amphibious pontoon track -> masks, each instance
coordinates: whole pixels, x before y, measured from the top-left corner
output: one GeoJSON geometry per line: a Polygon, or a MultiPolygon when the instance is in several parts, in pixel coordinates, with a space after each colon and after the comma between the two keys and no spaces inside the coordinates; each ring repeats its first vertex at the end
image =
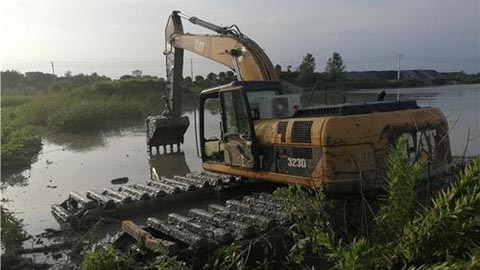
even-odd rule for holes
{"type": "MultiPolygon", "coordinates": [[[[51,206],[52,213],[59,221],[73,225],[80,225],[86,222],[91,222],[103,217],[122,218],[157,211],[170,205],[181,203],[194,203],[202,200],[230,198],[237,195],[243,195],[262,191],[255,182],[228,175],[203,171],[201,172],[191,172],[184,175],[176,175],[172,177],[166,177],[154,174],[150,180],[143,184],[138,183],[123,185],[116,189],[110,188],[104,188],[99,191],[90,190],[83,194],[76,192],[70,192],[68,199],[59,204],[55,204],[51,206]]],[[[466,166],[472,159],[467,157],[454,157],[449,175],[446,179],[452,178],[458,171],[466,166]]]]}
{"type": "MultiPolygon", "coordinates": [[[[123,232],[114,237],[113,243],[115,247],[127,252],[133,248],[142,247],[144,253],[150,253],[141,259],[144,263],[149,260],[145,257],[152,258],[164,255],[175,256],[194,269],[199,269],[211,258],[214,251],[223,246],[228,245],[234,241],[251,240],[261,235],[267,237],[275,235],[277,238],[284,239],[282,228],[289,223],[289,216],[284,210],[284,201],[268,193],[256,193],[236,199],[227,200],[224,204],[211,204],[205,209],[191,208],[185,216],[175,213],[170,213],[166,219],[162,219],[155,217],[148,217],[144,226],[139,226],[128,220],[122,222],[122,228],[123,232]]],[[[262,250],[256,247],[252,247],[252,257],[262,250]]]]}
{"type": "Polygon", "coordinates": [[[143,184],[138,183],[122,185],[116,189],[110,188],[104,188],[100,191],[94,190],[90,190],[83,194],[76,192],[70,192],[68,199],[61,203],[52,205],[51,209],[54,216],[62,222],[76,225],[97,220],[102,217],[123,218],[133,215],[137,215],[145,212],[158,210],[163,206],[180,202],[193,203],[200,200],[216,198],[222,198],[222,195],[228,193],[231,189],[235,190],[245,185],[246,181],[242,181],[236,177],[208,172],[192,172],[182,176],[177,175],[172,177],[155,177],[143,184]]]}

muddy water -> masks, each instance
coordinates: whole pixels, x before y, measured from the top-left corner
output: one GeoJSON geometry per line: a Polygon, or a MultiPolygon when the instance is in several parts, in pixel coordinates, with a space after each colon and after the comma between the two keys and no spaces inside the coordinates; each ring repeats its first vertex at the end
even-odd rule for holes
{"type": "MultiPolygon", "coordinates": [[[[61,135],[45,137],[42,151],[29,170],[12,176],[2,175],[2,181],[5,188],[3,191],[4,205],[24,220],[25,228],[29,233],[35,235],[41,233],[46,228],[60,228],[50,212],[51,204],[60,202],[66,199],[70,191],[84,192],[91,189],[113,186],[109,180],[120,177],[129,177],[129,183],[144,182],[150,178],[150,168],[147,156],[145,132],[143,126],[141,125],[100,134],[80,135],[61,135]]],[[[437,106],[444,112],[453,128],[450,134],[453,154],[458,155],[463,153],[469,127],[471,139],[480,135],[479,120],[480,85],[452,86],[403,89],[398,90],[401,99],[416,99],[421,106],[437,106]]],[[[189,113],[192,125],[185,136],[184,155],[169,156],[155,162],[158,172],[163,175],[181,174],[200,169],[201,164],[196,151],[193,120],[193,114],[189,113]]],[[[346,101],[375,100],[377,95],[381,90],[361,90],[345,92],[346,101]]],[[[480,151],[480,139],[469,142],[468,155],[478,155],[480,151]]],[[[210,131],[218,131],[218,121],[216,116],[210,115],[206,122],[210,131]]],[[[396,99],[397,89],[391,89],[387,91],[386,99],[396,99]]],[[[314,95],[312,104],[319,103],[325,99],[314,95]]]]}

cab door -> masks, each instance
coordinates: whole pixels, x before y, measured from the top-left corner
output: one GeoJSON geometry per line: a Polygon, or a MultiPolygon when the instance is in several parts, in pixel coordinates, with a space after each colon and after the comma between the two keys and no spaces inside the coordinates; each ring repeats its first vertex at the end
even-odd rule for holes
{"type": "Polygon", "coordinates": [[[222,135],[221,146],[224,151],[224,163],[228,165],[247,168],[256,168],[257,166],[256,139],[254,127],[249,104],[245,91],[242,87],[232,87],[220,91],[219,94],[221,106],[222,122],[222,135]]]}

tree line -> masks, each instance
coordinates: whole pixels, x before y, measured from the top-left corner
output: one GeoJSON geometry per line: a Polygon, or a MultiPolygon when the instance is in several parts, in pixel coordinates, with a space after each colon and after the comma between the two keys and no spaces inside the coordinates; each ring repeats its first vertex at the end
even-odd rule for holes
{"type": "MultiPolygon", "coordinates": [[[[281,80],[286,81],[304,87],[309,87],[319,83],[326,85],[342,85],[342,88],[350,88],[354,89],[363,88],[413,87],[420,86],[452,84],[460,83],[465,84],[480,83],[480,74],[470,75],[463,72],[441,73],[445,74],[444,78],[429,79],[407,78],[403,78],[400,80],[385,78],[365,78],[357,79],[349,77],[346,71],[346,67],[340,54],[335,51],[327,62],[324,72],[320,72],[316,71],[316,62],[315,58],[312,54],[308,53],[303,57],[300,65],[294,69],[289,65],[285,71],[278,63],[275,68],[281,80]]],[[[65,72],[64,76],[56,76],[52,74],[40,72],[27,72],[24,74],[14,70],[1,71],[2,89],[51,89],[55,90],[66,89],[71,89],[99,81],[113,81],[109,77],[99,75],[95,72],[91,74],[80,74],[74,75],[69,71],[65,72]]],[[[185,76],[182,83],[183,89],[188,89],[193,92],[199,92],[204,89],[228,83],[237,79],[233,71],[222,71],[217,74],[210,72],[206,77],[198,75],[193,78],[189,76],[185,76]]],[[[144,75],[142,71],[138,69],[126,75],[121,76],[118,80],[154,80],[165,81],[165,79],[160,77],[148,75],[144,75]]],[[[378,73],[392,73],[387,71],[381,71],[378,73]]]]}

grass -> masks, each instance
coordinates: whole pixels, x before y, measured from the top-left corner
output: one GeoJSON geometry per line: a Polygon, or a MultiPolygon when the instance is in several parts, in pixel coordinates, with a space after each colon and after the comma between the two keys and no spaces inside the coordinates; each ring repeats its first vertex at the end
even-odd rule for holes
{"type": "Polygon", "coordinates": [[[117,250],[110,246],[104,247],[98,247],[97,249],[88,251],[81,265],[81,270],[116,270],[131,269],[133,262],[131,258],[124,256],[117,250]]]}
{"type": "Polygon", "coordinates": [[[3,207],[1,207],[1,243],[2,247],[1,264],[1,268],[6,269],[8,267],[11,269],[22,269],[22,266],[17,266],[24,262],[21,257],[19,252],[23,250],[23,242],[29,238],[22,227],[22,221],[15,218],[13,214],[9,211],[3,207]]]}
{"type": "Polygon", "coordinates": [[[27,104],[21,106],[18,110],[19,117],[22,122],[32,125],[43,127],[53,132],[82,132],[94,130],[99,130],[110,127],[116,124],[130,120],[142,120],[151,113],[155,113],[153,106],[148,105],[154,97],[144,97],[145,101],[138,99],[130,99],[115,97],[105,97],[100,95],[87,98],[78,98],[64,94],[53,94],[55,95],[41,96],[37,97],[27,104]]]}
{"type": "Polygon", "coordinates": [[[41,139],[40,132],[67,133],[77,133],[102,130],[117,126],[126,122],[143,121],[147,116],[161,113],[164,109],[162,98],[164,93],[165,83],[161,80],[126,80],[122,81],[101,81],[82,84],[76,87],[67,87],[59,83],[46,89],[10,89],[2,92],[2,135],[1,161],[3,169],[20,169],[28,166],[41,148],[41,139]]]}
{"type": "Polygon", "coordinates": [[[137,120],[142,120],[151,114],[159,114],[163,109],[161,98],[163,92],[158,89],[162,86],[156,81],[148,80],[141,81],[99,82],[66,91],[55,92],[36,96],[29,102],[20,106],[18,110],[19,117],[22,122],[32,125],[44,127],[53,132],[79,132],[97,130],[101,130],[126,121],[137,120]]]}
{"type": "Polygon", "coordinates": [[[2,170],[4,169],[8,170],[14,168],[23,168],[29,165],[34,157],[35,157],[40,150],[42,145],[40,136],[36,135],[33,128],[21,122],[18,118],[16,108],[2,108],[2,119],[1,124],[2,128],[1,139],[1,164],[2,170]]]}

